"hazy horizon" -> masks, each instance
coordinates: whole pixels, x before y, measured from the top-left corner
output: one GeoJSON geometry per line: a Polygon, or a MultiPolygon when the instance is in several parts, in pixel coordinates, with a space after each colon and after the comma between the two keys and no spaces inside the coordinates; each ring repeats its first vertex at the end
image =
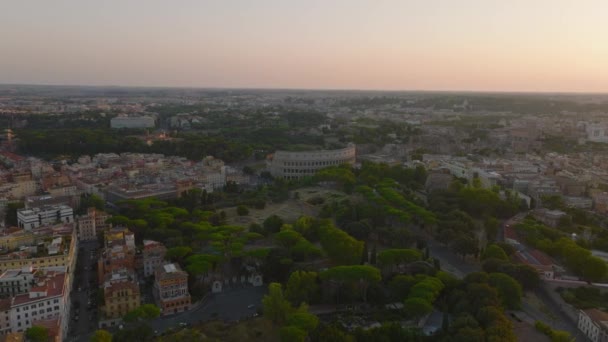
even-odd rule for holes
{"type": "Polygon", "coordinates": [[[595,95],[608,96],[608,91],[601,91],[597,92],[589,91],[522,91],[498,90],[471,90],[467,89],[457,90],[445,89],[447,90],[435,89],[375,89],[353,88],[308,88],[286,87],[282,88],[274,87],[225,87],[203,86],[176,86],[154,85],[131,85],[109,84],[98,85],[88,84],[64,84],[42,83],[0,83],[0,87],[41,87],[74,88],[98,88],[102,89],[107,88],[142,89],[190,90],[213,91],[277,91],[296,92],[300,91],[307,92],[335,92],[390,93],[421,93],[470,94],[523,95],[595,95]]]}
{"type": "Polygon", "coordinates": [[[275,0],[259,1],[205,1],[183,0],[170,4],[159,0],[141,1],[110,1],[88,5],[80,1],[26,2],[9,0],[0,4],[0,41],[4,42],[0,60],[0,84],[43,85],[242,89],[487,92],[526,93],[608,93],[608,22],[604,17],[608,10],[608,2],[596,0],[579,1],[515,0],[507,3],[476,0],[460,1],[325,1],[287,2],[275,0]]]}

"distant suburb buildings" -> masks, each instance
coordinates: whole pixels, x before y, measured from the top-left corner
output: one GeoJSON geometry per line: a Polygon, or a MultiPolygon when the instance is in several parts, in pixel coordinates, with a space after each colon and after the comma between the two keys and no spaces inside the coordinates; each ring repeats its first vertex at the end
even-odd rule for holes
{"type": "Polygon", "coordinates": [[[120,115],[111,119],[111,128],[151,128],[155,127],[156,121],[154,117],[149,115],[135,116],[124,116],[120,115]]]}
{"type": "Polygon", "coordinates": [[[608,143],[608,124],[604,123],[588,123],[585,127],[587,135],[587,140],[593,142],[604,143],[608,143]]]}
{"type": "Polygon", "coordinates": [[[287,179],[296,179],[313,175],[320,169],[332,166],[337,166],[343,164],[354,164],[356,160],[356,145],[351,143],[346,148],[334,150],[306,151],[302,152],[278,151],[268,157],[267,162],[267,167],[270,173],[275,177],[287,179]]]}

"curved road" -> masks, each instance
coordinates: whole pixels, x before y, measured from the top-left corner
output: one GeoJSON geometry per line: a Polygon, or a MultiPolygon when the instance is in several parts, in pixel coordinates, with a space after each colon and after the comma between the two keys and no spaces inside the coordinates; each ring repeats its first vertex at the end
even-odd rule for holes
{"type": "MultiPolygon", "coordinates": [[[[418,231],[427,237],[427,244],[429,248],[430,255],[439,259],[441,264],[441,268],[459,278],[463,278],[466,274],[482,270],[478,263],[472,263],[465,261],[460,257],[456,255],[447,247],[436,241],[425,232],[418,231]]],[[[545,291],[551,291],[545,286],[541,286],[533,292],[542,303],[557,319],[550,321],[544,321],[555,329],[568,331],[578,341],[584,341],[585,339],[578,329],[577,324],[563,310],[561,305],[566,305],[557,301],[545,291]]],[[[523,309],[537,319],[541,319],[547,316],[536,308],[526,303],[523,303],[523,309]]],[[[503,241],[502,231],[504,230],[504,226],[507,222],[512,223],[525,217],[525,213],[515,216],[500,225],[498,241],[503,241]]]]}
{"type": "MultiPolygon", "coordinates": [[[[181,322],[190,325],[196,325],[200,323],[216,319],[228,321],[236,321],[253,316],[261,306],[262,297],[267,293],[267,285],[258,287],[247,287],[228,289],[221,293],[215,294],[211,294],[200,304],[195,308],[189,311],[167,316],[160,317],[150,322],[150,326],[159,334],[173,328],[179,328],[181,322]]],[[[80,342],[89,342],[92,332],[86,334],[74,337],[69,341],[80,342]]]]}

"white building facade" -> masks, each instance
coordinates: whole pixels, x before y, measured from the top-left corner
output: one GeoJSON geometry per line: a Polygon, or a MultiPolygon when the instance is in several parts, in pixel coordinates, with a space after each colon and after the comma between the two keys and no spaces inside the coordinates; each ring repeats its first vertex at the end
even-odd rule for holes
{"type": "Polygon", "coordinates": [[[53,206],[48,206],[25,209],[19,209],[17,212],[18,226],[26,230],[30,230],[42,226],[63,222],[61,223],[70,223],[74,221],[73,213],[73,209],[66,205],[57,205],[53,206]]]}
{"type": "Polygon", "coordinates": [[[68,330],[69,316],[69,286],[66,273],[62,272],[49,272],[45,278],[40,280],[29,292],[12,297],[10,313],[10,323],[12,332],[23,332],[32,326],[32,321],[47,319],[59,319],[61,323],[61,330],[65,336],[68,330]]]}
{"type": "Polygon", "coordinates": [[[602,123],[591,123],[586,125],[587,140],[593,142],[608,143],[608,124],[602,123]]]}
{"type": "Polygon", "coordinates": [[[13,269],[7,270],[0,275],[0,296],[4,297],[9,296],[11,297],[17,294],[28,292],[34,284],[34,271],[32,267],[25,267],[22,269],[13,269]]]}
{"type": "Polygon", "coordinates": [[[589,341],[594,342],[608,342],[608,313],[606,313],[596,309],[588,309],[586,310],[580,310],[578,320],[578,329],[582,331],[589,341]]]}

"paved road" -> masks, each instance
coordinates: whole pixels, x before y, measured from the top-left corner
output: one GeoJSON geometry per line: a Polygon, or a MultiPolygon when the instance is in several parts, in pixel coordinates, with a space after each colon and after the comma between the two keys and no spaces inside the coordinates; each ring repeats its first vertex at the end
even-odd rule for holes
{"type": "MultiPolygon", "coordinates": [[[[160,317],[149,324],[159,335],[171,328],[178,328],[181,323],[187,323],[192,325],[207,321],[214,320],[236,321],[250,317],[255,314],[261,306],[261,302],[268,289],[265,285],[260,287],[250,287],[230,289],[218,294],[212,294],[198,307],[190,311],[169,316],[160,317]],[[251,304],[255,307],[250,308],[251,304]]],[[[92,330],[84,334],[77,336],[70,340],[76,342],[88,342],[92,334],[92,330]]]]}
{"type": "MultiPolygon", "coordinates": [[[[441,263],[441,268],[459,278],[463,278],[466,274],[481,270],[480,264],[464,261],[461,257],[457,256],[447,247],[431,238],[427,235],[427,244],[429,248],[431,256],[439,259],[441,263]]],[[[564,313],[559,303],[552,299],[546,291],[549,291],[543,286],[533,292],[543,304],[556,318],[550,322],[544,322],[556,329],[569,331],[579,342],[583,340],[577,328],[576,322],[572,321],[569,316],[564,313]]],[[[546,315],[540,312],[535,308],[529,305],[524,304],[524,310],[532,316],[542,320],[546,315]]],[[[524,214],[520,214],[502,224],[500,230],[504,229],[504,224],[511,223],[526,216],[524,214]]]]}
{"type": "Polygon", "coordinates": [[[535,295],[539,298],[548,309],[557,319],[551,324],[554,329],[565,330],[571,333],[571,335],[575,337],[577,341],[584,341],[585,338],[577,326],[577,322],[574,322],[571,317],[564,312],[563,306],[567,305],[557,293],[550,293],[551,291],[555,291],[556,286],[554,286],[545,282],[543,285],[534,291],[535,295]]]}
{"type": "Polygon", "coordinates": [[[225,292],[210,295],[204,303],[195,309],[187,312],[160,318],[152,322],[152,326],[160,333],[170,328],[179,326],[180,323],[197,324],[200,322],[216,319],[228,321],[236,321],[250,317],[257,312],[261,305],[262,297],[266,294],[267,290],[265,285],[260,287],[249,287],[225,290],[225,292]],[[251,304],[254,307],[250,308],[251,304]]]}
{"type": "Polygon", "coordinates": [[[431,256],[440,260],[441,268],[446,271],[461,279],[467,274],[481,270],[479,263],[466,261],[461,257],[457,255],[446,246],[435,240],[427,233],[419,230],[419,233],[426,237],[426,241],[431,256]]]}
{"type": "Polygon", "coordinates": [[[97,298],[97,277],[93,267],[96,262],[97,241],[90,242],[80,243],[82,250],[78,252],[75,274],[76,277],[74,283],[71,296],[72,306],[69,329],[69,335],[80,335],[95,330],[97,325],[97,306],[93,306],[89,310],[88,305],[89,298],[97,298]],[[75,318],[77,315],[79,319],[76,322],[75,318]]]}

